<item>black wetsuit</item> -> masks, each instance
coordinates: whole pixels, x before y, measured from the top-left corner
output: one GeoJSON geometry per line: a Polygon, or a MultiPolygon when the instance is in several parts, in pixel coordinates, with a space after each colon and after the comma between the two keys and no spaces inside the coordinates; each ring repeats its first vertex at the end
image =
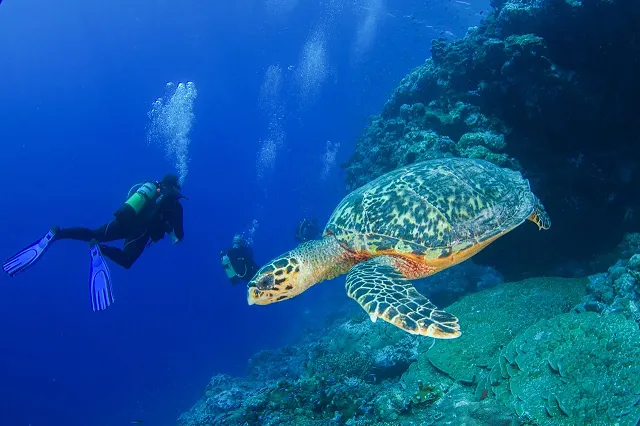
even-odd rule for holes
{"type": "Polygon", "coordinates": [[[229,279],[234,285],[242,281],[247,282],[251,280],[259,268],[253,258],[253,252],[251,248],[247,246],[242,246],[240,247],[233,247],[220,253],[221,258],[225,255],[227,255],[236,273],[237,274],[229,279]]]}
{"type": "Polygon", "coordinates": [[[89,242],[94,239],[101,243],[124,239],[124,249],[99,244],[102,254],[119,265],[127,269],[138,259],[146,247],[152,242],[156,242],[163,238],[165,234],[173,231],[176,237],[180,240],[184,238],[183,215],[183,207],[177,198],[166,198],[160,202],[155,211],[151,214],[136,216],[132,209],[128,209],[126,204],[114,214],[115,218],[111,222],[96,229],[92,229],[80,227],[60,229],[55,236],[55,240],[69,239],[89,242]]]}

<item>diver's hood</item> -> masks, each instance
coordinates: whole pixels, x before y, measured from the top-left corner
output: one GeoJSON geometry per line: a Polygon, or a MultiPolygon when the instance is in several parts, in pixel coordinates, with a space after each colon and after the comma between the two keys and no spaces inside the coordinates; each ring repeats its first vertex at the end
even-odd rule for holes
{"type": "Polygon", "coordinates": [[[183,199],[187,199],[189,198],[182,194],[181,190],[181,186],[177,184],[175,185],[167,185],[162,181],[156,182],[156,183],[160,189],[160,194],[166,197],[171,197],[177,200],[183,199]]]}

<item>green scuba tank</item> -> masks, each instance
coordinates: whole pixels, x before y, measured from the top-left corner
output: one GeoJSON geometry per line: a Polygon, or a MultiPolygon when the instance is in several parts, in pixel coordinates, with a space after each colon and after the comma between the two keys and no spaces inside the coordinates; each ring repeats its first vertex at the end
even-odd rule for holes
{"type": "Polygon", "coordinates": [[[125,204],[129,205],[135,212],[137,216],[149,202],[156,202],[160,191],[158,184],[151,182],[145,182],[147,183],[134,185],[129,191],[128,198],[125,202],[125,204]],[[137,188],[133,194],[131,193],[137,186],[137,188]]]}
{"type": "Polygon", "coordinates": [[[224,255],[221,259],[221,263],[224,270],[228,278],[231,279],[237,276],[237,274],[233,266],[232,265],[228,255],[224,255]]]}

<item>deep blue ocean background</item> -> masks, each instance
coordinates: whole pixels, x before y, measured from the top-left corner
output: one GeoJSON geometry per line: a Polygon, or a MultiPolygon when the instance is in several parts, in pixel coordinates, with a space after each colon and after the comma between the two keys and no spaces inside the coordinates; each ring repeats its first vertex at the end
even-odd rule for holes
{"type": "Polygon", "coordinates": [[[192,108],[196,118],[190,133],[189,172],[184,183],[186,236],[182,245],[172,246],[167,239],[148,248],[132,269],[126,271],[110,264],[117,302],[105,312],[91,312],[88,293],[89,254],[87,244],[71,241],[57,242],[37,265],[14,279],[0,276],[0,426],[72,426],[125,425],[138,418],[148,425],[170,425],[199,398],[214,373],[243,374],[248,357],[258,350],[280,346],[331,312],[331,299],[345,297],[340,283],[326,283],[289,302],[262,307],[248,307],[243,284],[232,288],[220,267],[218,252],[229,246],[233,233],[247,231],[257,221],[253,247],[259,263],[295,246],[294,228],[305,215],[315,214],[323,223],[345,192],[339,163],[347,159],[369,116],[380,111],[389,94],[405,74],[428,57],[431,38],[461,36],[481,19],[487,2],[382,0],[308,2],[288,0],[214,2],[117,0],[108,2],[23,0],[4,0],[0,6],[0,177],[4,190],[0,219],[3,228],[0,253],[3,260],[44,234],[51,225],[96,227],[109,221],[132,185],[174,171],[161,147],[147,145],[148,113],[154,100],[164,95],[166,82],[194,82],[199,93],[192,108]],[[272,166],[258,175],[257,159],[271,122],[260,102],[260,89],[270,65],[280,65],[283,140],[272,166]],[[313,95],[302,100],[295,77],[305,44],[315,30],[324,33],[325,77],[313,95]],[[327,140],[341,144],[335,162],[322,177],[327,140]],[[354,54],[358,31],[371,31],[368,48],[354,54]],[[363,27],[373,8],[378,7],[373,26],[363,27]]]}

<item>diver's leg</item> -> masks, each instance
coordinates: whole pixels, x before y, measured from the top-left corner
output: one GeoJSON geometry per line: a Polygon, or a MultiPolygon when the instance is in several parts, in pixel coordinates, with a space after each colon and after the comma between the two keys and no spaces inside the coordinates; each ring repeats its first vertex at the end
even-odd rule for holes
{"type": "Polygon", "coordinates": [[[117,248],[101,244],[100,247],[102,254],[117,264],[128,270],[140,256],[146,247],[150,239],[150,238],[146,230],[136,238],[130,239],[126,239],[124,247],[122,250],[117,248]]]}
{"type": "Polygon", "coordinates": [[[91,229],[82,227],[64,228],[58,230],[55,235],[55,240],[68,239],[89,242],[96,239],[99,242],[107,242],[126,238],[125,230],[120,221],[115,219],[110,222],[96,229],[91,229]]]}
{"type": "Polygon", "coordinates": [[[93,239],[98,239],[98,236],[101,235],[99,231],[101,228],[94,230],[88,228],[78,227],[72,228],[61,228],[56,234],[55,239],[58,240],[69,239],[73,240],[89,242],[93,239]]]}

